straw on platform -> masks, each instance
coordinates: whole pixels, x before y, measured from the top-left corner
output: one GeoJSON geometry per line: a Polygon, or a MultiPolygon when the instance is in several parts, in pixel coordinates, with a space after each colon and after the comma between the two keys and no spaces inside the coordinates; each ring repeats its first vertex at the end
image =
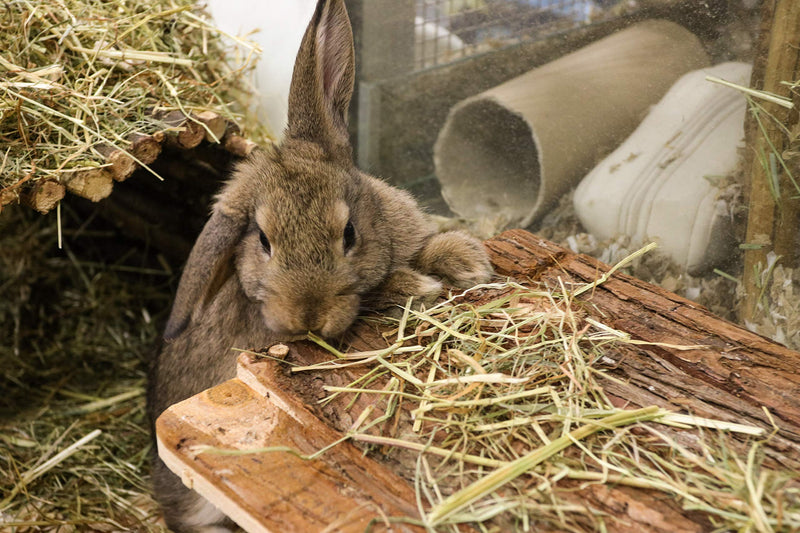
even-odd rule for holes
{"type": "MultiPolygon", "coordinates": [[[[559,490],[563,479],[658,490],[684,507],[704,514],[721,530],[800,528],[800,494],[791,473],[771,470],[760,465],[761,441],[753,440],[744,448],[731,440],[730,433],[764,439],[764,431],[760,428],[683,415],[654,407],[628,411],[614,406],[605,395],[602,385],[604,355],[621,343],[637,343],[624,332],[607,326],[598,316],[589,316],[577,300],[605,280],[607,276],[580,287],[528,287],[513,283],[488,284],[471,290],[472,297],[456,296],[423,312],[407,306],[385,353],[335,353],[337,360],[292,371],[328,370],[363,362],[374,367],[369,379],[343,387],[326,387],[330,398],[343,394],[366,396],[375,413],[352,413],[361,422],[350,429],[349,438],[394,458],[394,462],[407,465],[405,474],[414,478],[427,527],[446,531],[450,524],[487,521],[484,527],[504,530],[529,528],[532,520],[563,530],[601,527],[602,519],[580,500],[569,499],[569,490],[559,490]],[[676,439],[676,432],[691,432],[691,439],[676,439]],[[388,381],[387,387],[377,386],[376,375],[388,381]],[[387,433],[375,434],[376,427],[391,428],[387,433]]],[[[625,261],[636,259],[643,251],[630,255],[625,261]]]]}

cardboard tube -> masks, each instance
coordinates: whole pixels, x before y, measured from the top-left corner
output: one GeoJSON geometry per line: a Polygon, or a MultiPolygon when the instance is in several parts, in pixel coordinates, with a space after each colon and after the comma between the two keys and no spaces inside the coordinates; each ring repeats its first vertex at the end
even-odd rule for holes
{"type": "Polygon", "coordinates": [[[434,146],[434,161],[443,196],[455,213],[467,219],[492,218],[502,220],[504,227],[527,227],[554,205],[558,198],[578,182],[600,158],[613,149],[634,130],[650,106],[656,103],[682,74],[707,65],[709,60],[698,38],[681,26],[665,20],[652,20],[637,24],[459,103],[451,110],[434,146]]]}

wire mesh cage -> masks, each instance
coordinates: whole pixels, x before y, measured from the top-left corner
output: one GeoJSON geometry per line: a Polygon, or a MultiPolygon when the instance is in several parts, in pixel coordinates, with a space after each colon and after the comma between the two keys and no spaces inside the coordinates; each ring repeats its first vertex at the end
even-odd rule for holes
{"type": "Polygon", "coordinates": [[[602,17],[619,0],[416,0],[414,25],[415,33],[414,69],[418,70],[443,64],[522,40],[540,38],[590,22],[602,17]]]}

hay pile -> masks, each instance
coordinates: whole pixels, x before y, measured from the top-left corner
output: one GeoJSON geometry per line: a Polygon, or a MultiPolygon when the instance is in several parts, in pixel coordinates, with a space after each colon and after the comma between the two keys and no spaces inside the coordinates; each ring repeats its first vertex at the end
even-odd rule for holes
{"type": "Polygon", "coordinates": [[[365,375],[347,387],[326,387],[329,402],[341,394],[361,396],[360,405],[370,406],[361,413],[351,413],[355,423],[347,435],[407,467],[403,474],[414,481],[425,526],[438,531],[450,530],[453,524],[476,522],[485,531],[600,531],[621,526],[592,505],[578,489],[587,486],[647,488],[662,492],[665,500],[698,514],[716,531],[791,531],[800,528],[800,486],[795,472],[769,468],[762,464],[764,432],[758,428],[680,415],[653,406],[631,411],[610,401],[603,391],[604,367],[615,363],[606,356],[620,343],[637,343],[624,332],[615,330],[589,315],[577,298],[594,285],[551,290],[505,283],[480,286],[421,313],[407,306],[386,350],[366,353],[340,353],[317,338],[311,339],[333,351],[338,361],[292,370],[298,372],[369,364],[365,375]]]}
{"type": "Polygon", "coordinates": [[[158,338],[161,318],[168,308],[176,274],[166,260],[87,212],[77,213],[61,201],[66,191],[97,201],[110,193],[113,183],[128,178],[137,167],[149,167],[164,145],[183,150],[203,140],[267,139],[270,133],[248,122],[243,115],[251,92],[247,73],[260,50],[247,42],[221,35],[193,1],[109,2],[14,0],[0,4],[0,274],[0,391],[0,529],[14,531],[161,531],[149,485],[150,433],[144,410],[147,362],[158,338]],[[1,209],[20,202],[45,213],[58,205],[58,212],[42,217],[22,208],[1,209]]]}
{"type": "Polygon", "coordinates": [[[148,170],[164,145],[184,150],[206,139],[212,142],[241,139],[263,140],[270,136],[242,116],[250,96],[249,71],[260,50],[244,41],[220,34],[193,1],[111,2],[13,0],[0,4],[0,270],[0,366],[4,369],[0,382],[0,528],[5,531],[161,531],[148,480],[151,438],[144,410],[147,362],[159,335],[159,321],[168,308],[175,275],[165,259],[146,252],[146,245],[128,240],[93,215],[79,214],[60,202],[66,191],[96,201],[110,194],[114,182],[126,179],[140,166],[148,170]],[[44,213],[58,206],[58,213],[42,217],[18,208],[1,210],[3,205],[22,203],[44,213]]]}
{"type": "Polygon", "coordinates": [[[255,45],[223,35],[209,23],[203,11],[191,0],[160,0],[149,2],[89,2],[81,1],[11,0],[0,5],[0,137],[3,147],[0,157],[0,206],[21,201],[44,213],[54,207],[67,190],[96,202],[109,194],[115,180],[125,180],[137,166],[147,167],[156,157],[164,140],[182,145],[187,136],[198,142],[204,138],[219,143],[230,123],[244,124],[252,141],[268,139],[269,133],[245,122],[242,114],[253,91],[248,82],[248,73],[260,51],[255,45]]]}
{"type": "Polygon", "coordinates": [[[144,253],[140,244],[126,240],[98,219],[86,219],[66,206],[61,214],[65,248],[58,250],[55,213],[44,216],[22,209],[6,209],[0,216],[0,366],[4,370],[0,376],[0,520],[0,530],[14,532],[39,531],[161,531],[155,522],[157,508],[151,499],[148,474],[151,439],[144,407],[147,361],[159,334],[159,323],[169,306],[173,273],[160,259],[144,253]]]}

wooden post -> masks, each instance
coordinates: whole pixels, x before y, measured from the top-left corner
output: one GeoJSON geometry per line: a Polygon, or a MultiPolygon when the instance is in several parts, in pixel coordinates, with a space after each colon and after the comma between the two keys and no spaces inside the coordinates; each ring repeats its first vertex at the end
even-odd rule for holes
{"type": "MultiPolygon", "coordinates": [[[[745,295],[740,306],[740,320],[752,320],[755,316],[762,283],[760,273],[766,269],[768,252],[775,251],[783,265],[795,265],[797,255],[795,243],[799,230],[800,202],[794,197],[800,194],[780,164],[771,165],[778,170],[778,198],[774,197],[770,183],[771,175],[769,158],[773,145],[780,156],[789,141],[778,123],[789,127],[798,120],[797,109],[789,110],[778,105],[758,100],[765,111],[773,116],[774,120],[762,113],[760,117],[761,128],[752,113],[748,117],[748,149],[745,169],[749,168],[749,185],[746,195],[749,204],[744,261],[743,282],[745,295]]],[[[800,3],[795,0],[765,0],[762,13],[761,33],[751,83],[753,87],[784,96],[790,96],[790,88],[780,82],[799,80],[800,75],[800,3]]]]}

